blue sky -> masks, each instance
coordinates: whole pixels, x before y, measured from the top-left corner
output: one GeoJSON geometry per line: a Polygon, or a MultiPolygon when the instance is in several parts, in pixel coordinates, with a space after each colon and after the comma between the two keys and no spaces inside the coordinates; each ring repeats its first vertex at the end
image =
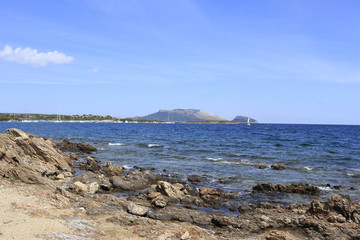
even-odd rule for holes
{"type": "Polygon", "coordinates": [[[221,1],[209,0],[69,0],[56,1],[38,0],[32,1],[15,0],[2,2],[0,9],[0,84],[2,99],[0,112],[22,112],[80,114],[88,113],[124,117],[148,115],[161,109],[196,108],[231,119],[237,115],[251,116],[261,122],[278,123],[309,123],[360,124],[360,2],[355,0],[254,0],[250,1],[234,0],[221,1]]]}

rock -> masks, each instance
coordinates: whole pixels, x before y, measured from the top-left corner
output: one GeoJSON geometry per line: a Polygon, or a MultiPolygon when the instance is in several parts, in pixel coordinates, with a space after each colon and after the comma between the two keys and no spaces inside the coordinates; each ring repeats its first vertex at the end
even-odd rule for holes
{"type": "Polygon", "coordinates": [[[69,189],[75,191],[77,193],[86,193],[88,192],[88,188],[84,183],[80,182],[79,183],[78,181],[74,183],[69,186],[69,189]]]}
{"type": "Polygon", "coordinates": [[[185,195],[185,193],[180,190],[184,187],[180,184],[176,185],[177,184],[172,185],[171,183],[163,181],[159,181],[157,184],[157,189],[162,193],[170,198],[178,200],[181,200],[185,195]]]}
{"type": "Polygon", "coordinates": [[[152,199],[151,203],[157,207],[163,208],[167,206],[168,205],[168,201],[166,199],[163,195],[160,195],[156,197],[157,198],[152,199]]]}
{"type": "Polygon", "coordinates": [[[94,194],[99,191],[100,187],[100,185],[96,182],[92,182],[94,183],[90,183],[88,187],[88,192],[92,194],[94,194]]]}
{"type": "Polygon", "coordinates": [[[132,203],[129,203],[127,207],[129,213],[139,216],[144,216],[149,212],[149,208],[142,206],[132,203]]]}
{"type": "Polygon", "coordinates": [[[44,184],[48,182],[48,177],[53,177],[64,172],[73,172],[72,168],[69,163],[68,157],[61,154],[48,142],[42,138],[29,134],[17,129],[8,129],[5,134],[0,134],[0,175],[4,177],[18,179],[26,183],[39,183],[44,184]]]}
{"type": "Polygon", "coordinates": [[[274,230],[270,232],[265,238],[267,240],[293,240],[294,238],[294,236],[288,233],[282,231],[274,230]]]}
{"type": "Polygon", "coordinates": [[[70,156],[71,159],[74,160],[78,160],[79,159],[77,155],[75,153],[71,153],[70,156]]]}
{"type": "Polygon", "coordinates": [[[98,150],[93,146],[89,144],[83,143],[75,143],[71,142],[67,139],[65,139],[61,142],[56,142],[55,145],[57,149],[58,147],[61,151],[66,152],[73,152],[90,154],[98,150]]]}
{"type": "Polygon", "coordinates": [[[141,190],[151,185],[161,179],[161,176],[157,174],[151,172],[145,171],[146,172],[136,171],[132,171],[127,174],[128,175],[122,176],[114,176],[110,178],[110,181],[115,188],[118,188],[122,190],[141,190]]]}
{"type": "Polygon", "coordinates": [[[341,215],[335,214],[330,215],[327,219],[327,221],[328,221],[332,223],[344,223],[346,222],[346,218],[341,215]]]}
{"type": "Polygon", "coordinates": [[[288,168],[285,164],[281,163],[276,163],[272,165],[271,164],[271,169],[276,170],[281,170],[288,169],[288,168]]]}
{"type": "Polygon", "coordinates": [[[116,166],[114,165],[109,161],[107,161],[106,164],[105,173],[106,171],[107,175],[112,176],[117,176],[121,174],[123,172],[125,168],[123,167],[116,166]]]}
{"type": "Polygon", "coordinates": [[[188,231],[186,231],[180,238],[181,240],[185,240],[190,239],[191,236],[190,235],[188,231]]]}
{"type": "Polygon", "coordinates": [[[190,209],[175,207],[169,206],[164,208],[160,208],[154,211],[154,210],[148,211],[150,212],[146,215],[150,218],[165,221],[176,221],[185,222],[203,225],[211,225],[212,223],[212,216],[211,214],[190,209]]]}
{"type": "Polygon", "coordinates": [[[252,193],[267,192],[273,192],[292,193],[303,194],[314,195],[318,195],[322,192],[321,191],[318,187],[311,185],[307,183],[303,183],[293,184],[286,186],[285,185],[268,183],[269,184],[259,184],[253,187],[252,193]]]}
{"type": "Polygon", "coordinates": [[[188,181],[193,182],[207,182],[207,179],[203,177],[196,175],[192,175],[188,177],[188,181]]]}
{"type": "Polygon", "coordinates": [[[149,192],[148,195],[149,198],[152,199],[153,199],[161,195],[161,193],[159,192],[149,192]]]}
{"type": "Polygon", "coordinates": [[[55,179],[60,180],[64,180],[65,178],[64,174],[61,173],[59,174],[55,177],[55,179]]]}
{"type": "Polygon", "coordinates": [[[219,196],[223,195],[223,191],[217,189],[206,187],[201,187],[200,189],[199,187],[199,192],[200,196],[207,195],[215,195],[219,196]]]}
{"type": "Polygon", "coordinates": [[[331,197],[328,201],[326,205],[328,205],[326,207],[331,211],[333,211],[340,214],[346,218],[346,219],[350,219],[350,218],[352,215],[352,203],[350,197],[347,195],[339,194],[335,194],[331,196],[331,197]]]}

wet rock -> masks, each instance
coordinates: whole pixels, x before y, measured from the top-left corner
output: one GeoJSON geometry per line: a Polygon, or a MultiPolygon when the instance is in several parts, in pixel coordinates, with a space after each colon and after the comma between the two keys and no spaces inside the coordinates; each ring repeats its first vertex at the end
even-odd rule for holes
{"type": "Polygon", "coordinates": [[[132,203],[129,203],[129,205],[127,207],[128,212],[135,215],[140,216],[144,216],[149,212],[149,208],[142,206],[132,203]]]}
{"type": "Polygon", "coordinates": [[[58,147],[61,151],[66,152],[73,152],[90,154],[98,150],[93,146],[89,144],[83,143],[75,143],[71,142],[67,139],[62,140],[64,141],[54,143],[57,149],[58,147]]]}
{"type": "Polygon", "coordinates": [[[188,181],[193,182],[207,182],[207,179],[198,175],[192,175],[188,177],[188,181]]]}
{"type": "Polygon", "coordinates": [[[159,181],[157,184],[157,190],[170,198],[178,200],[181,200],[185,195],[185,193],[181,190],[185,187],[181,184],[172,184],[168,182],[164,181],[159,181]]]}
{"type": "Polygon", "coordinates": [[[51,144],[40,137],[30,134],[29,134],[17,129],[8,129],[5,134],[0,134],[0,155],[1,159],[0,164],[0,175],[4,177],[18,179],[23,182],[28,183],[39,183],[43,184],[47,183],[50,178],[54,178],[59,174],[65,172],[73,172],[72,168],[70,165],[71,159],[64,154],[58,152],[51,144]]]}
{"type": "Polygon", "coordinates": [[[285,164],[281,163],[276,163],[272,165],[271,164],[271,169],[276,170],[281,170],[288,169],[288,168],[285,164]]]}
{"type": "Polygon", "coordinates": [[[71,153],[69,157],[73,160],[78,160],[79,159],[77,155],[75,153],[71,153]]]}
{"type": "Polygon", "coordinates": [[[228,177],[230,178],[221,178],[219,179],[219,183],[223,184],[227,184],[236,182],[238,181],[237,179],[233,177],[228,177]]]}
{"type": "Polygon", "coordinates": [[[292,193],[303,194],[314,195],[318,195],[322,192],[321,191],[318,187],[311,185],[307,183],[303,183],[293,184],[286,186],[285,185],[268,183],[269,184],[259,184],[253,187],[252,193],[271,192],[292,193]]]}

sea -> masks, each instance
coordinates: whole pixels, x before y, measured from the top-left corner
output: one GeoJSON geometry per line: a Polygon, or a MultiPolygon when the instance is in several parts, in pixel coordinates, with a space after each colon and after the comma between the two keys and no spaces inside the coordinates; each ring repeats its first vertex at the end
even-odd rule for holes
{"type": "Polygon", "coordinates": [[[212,187],[236,193],[239,201],[246,203],[265,201],[282,204],[303,202],[307,203],[315,199],[324,200],[335,193],[348,194],[353,200],[360,199],[360,126],[344,125],[321,125],[275,124],[230,125],[222,124],[183,124],[127,123],[31,122],[0,122],[0,132],[4,133],[7,128],[17,128],[27,132],[47,138],[58,140],[66,138],[74,142],[83,142],[95,145],[99,151],[91,155],[103,163],[110,161],[117,165],[130,169],[137,167],[147,169],[185,181],[190,175],[197,175],[206,178],[206,182],[196,183],[196,187],[212,187]],[[312,196],[292,194],[251,194],[252,187],[260,183],[289,184],[305,182],[319,187],[322,191],[321,196],[312,196]],[[275,170],[270,167],[275,164],[284,164],[287,168],[283,170],[275,170]]]}

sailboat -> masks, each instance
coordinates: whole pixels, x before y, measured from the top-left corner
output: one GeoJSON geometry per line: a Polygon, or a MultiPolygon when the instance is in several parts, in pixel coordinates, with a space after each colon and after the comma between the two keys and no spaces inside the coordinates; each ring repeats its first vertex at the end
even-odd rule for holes
{"type": "Polygon", "coordinates": [[[247,121],[247,125],[250,126],[251,125],[250,122],[250,118],[248,117],[247,121]]]}

